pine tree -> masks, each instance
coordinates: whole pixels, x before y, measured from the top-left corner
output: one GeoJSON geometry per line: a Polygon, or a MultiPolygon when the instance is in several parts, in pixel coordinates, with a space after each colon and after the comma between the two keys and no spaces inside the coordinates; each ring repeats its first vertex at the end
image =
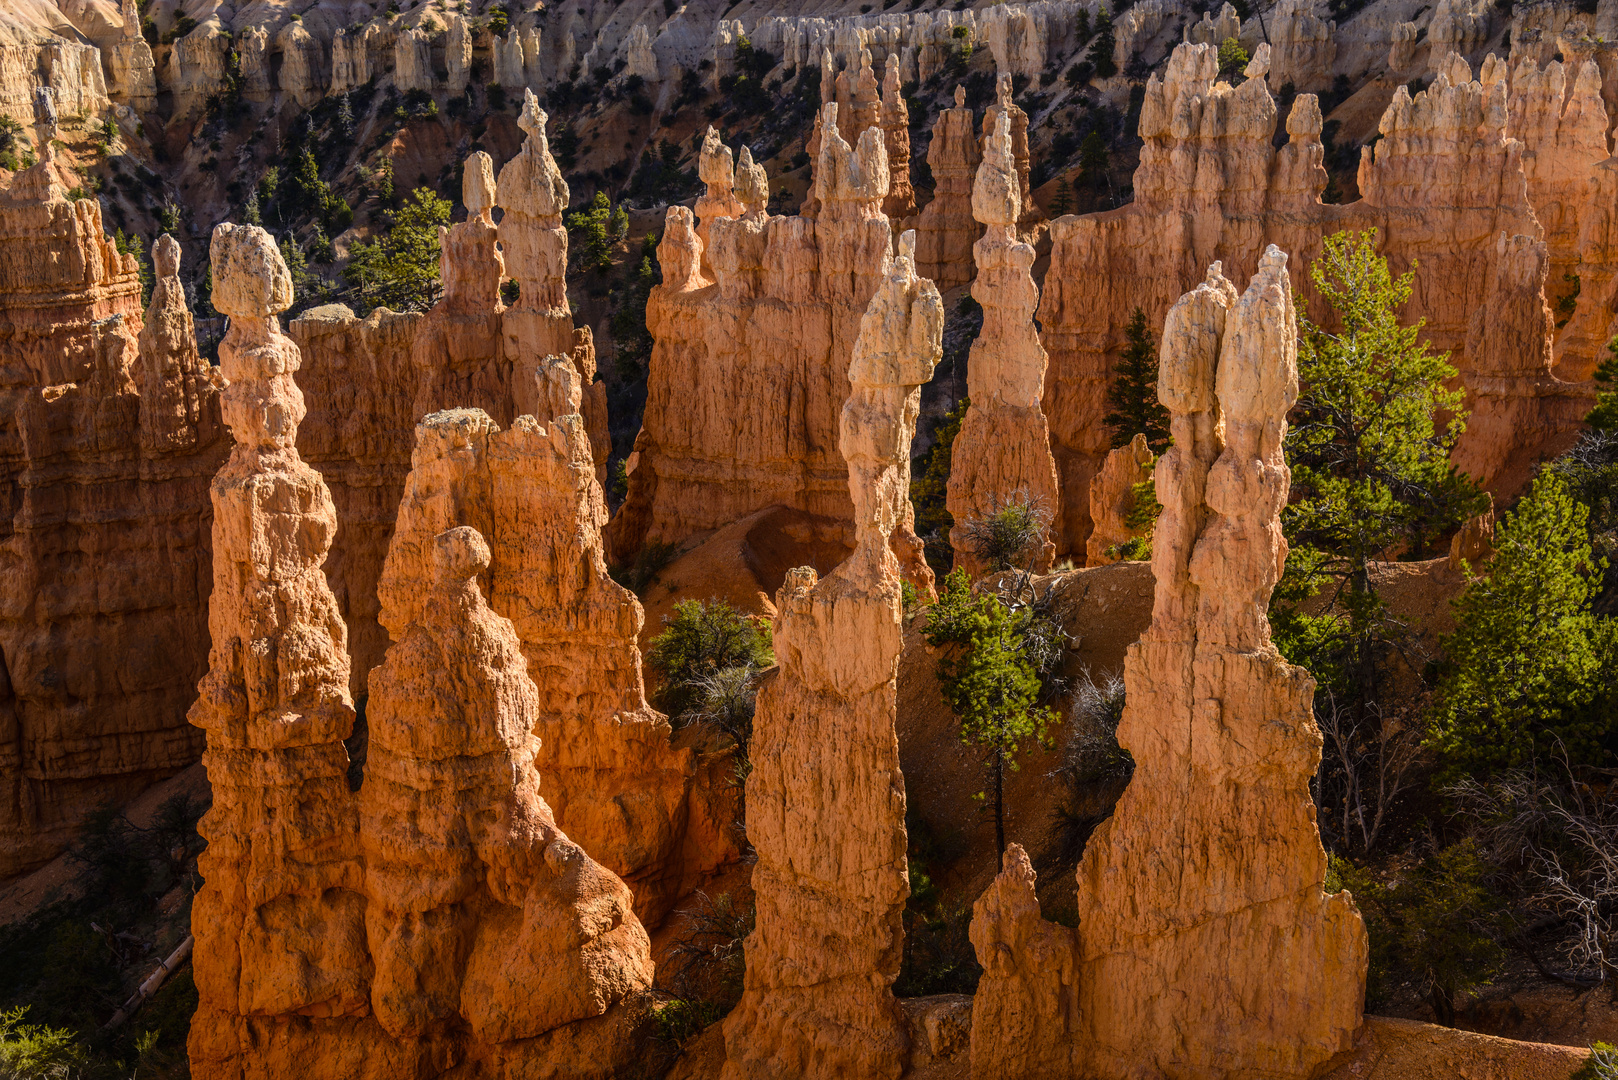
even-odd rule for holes
{"type": "Polygon", "coordinates": [[[1444,643],[1452,666],[1440,684],[1431,739],[1450,773],[1482,773],[1523,765],[1546,752],[1565,753],[1575,762],[1598,762],[1615,733],[1609,716],[1618,699],[1609,671],[1618,657],[1618,622],[1595,618],[1589,607],[1606,562],[1593,556],[1587,527],[1588,509],[1574,499],[1564,478],[1549,469],[1537,478],[1528,496],[1503,520],[1487,575],[1472,582],[1456,604],[1456,631],[1444,643]]]}
{"type": "Polygon", "coordinates": [[[438,227],[449,224],[452,204],[427,187],[417,188],[393,217],[391,228],[374,242],[354,245],[344,276],[351,286],[350,295],[366,313],[375,306],[386,306],[396,311],[427,311],[437,300],[441,291],[439,277],[440,245],[438,227]]]}
{"type": "Polygon", "coordinates": [[[1071,182],[1065,177],[1058,182],[1055,196],[1052,202],[1051,211],[1053,215],[1059,216],[1071,213],[1073,204],[1073,194],[1071,182]]]}
{"type": "Polygon", "coordinates": [[[1099,9],[1094,25],[1095,36],[1086,55],[1086,59],[1094,69],[1096,77],[1105,79],[1116,75],[1118,70],[1113,58],[1116,43],[1111,15],[1105,6],[1099,9]]]}
{"type": "Polygon", "coordinates": [[[974,598],[969,577],[962,568],[946,576],[938,602],[929,613],[923,636],[935,647],[950,645],[938,662],[937,673],[943,696],[960,720],[959,733],[963,743],[984,748],[987,788],[975,797],[989,804],[994,819],[997,852],[1005,851],[1004,810],[1004,772],[1018,770],[1016,755],[1030,742],[1044,743],[1055,717],[1052,709],[1039,703],[1041,688],[1039,673],[1024,639],[1029,620],[1027,609],[1012,610],[994,593],[974,598]]]}
{"type": "Polygon", "coordinates": [[[1328,237],[1310,272],[1316,290],[1334,315],[1335,330],[1298,315],[1300,394],[1285,441],[1293,494],[1281,517],[1290,552],[1272,603],[1271,620],[1278,645],[1289,660],[1308,666],[1324,688],[1347,693],[1355,725],[1365,721],[1377,701],[1381,667],[1400,628],[1373,587],[1369,565],[1398,551],[1421,558],[1437,537],[1483,509],[1487,501],[1470,480],[1453,472],[1448,459],[1465,426],[1464,392],[1445,386],[1456,375],[1445,354],[1433,356],[1420,338],[1423,322],[1402,327],[1396,313],[1411,297],[1415,270],[1394,279],[1376,249],[1376,229],[1360,234],[1338,233],[1328,237]],[[1303,602],[1334,583],[1334,610],[1323,615],[1304,614],[1303,602]]]}
{"type": "Polygon", "coordinates": [[[1114,370],[1114,377],[1106,400],[1110,410],[1102,420],[1111,430],[1111,445],[1115,448],[1127,445],[1136,433],[1144,434],[1154,454],[1160,454],[1169,444],[1169,414],[1157,396],[1158,359],[1143,309],[1136,307],[1125,330],[1127,343],[1114,370]]]}
{"type": "Polygon", "coordinates": [[[1247,52],[1235,37],[1225,39],[1219,46],[1217,57],[1220,75],[1228,79],[1242,74],[1249,63],[1250,58],[1247,52]]]}
{"type": "Polygon", "coordinates": [[[1079,186],[1095,190],[1106,185],[1110,156],[1105,142],[1098,131],[1092,130],[1085,138],[1081,146],[1077,181],[1079,186]]]}

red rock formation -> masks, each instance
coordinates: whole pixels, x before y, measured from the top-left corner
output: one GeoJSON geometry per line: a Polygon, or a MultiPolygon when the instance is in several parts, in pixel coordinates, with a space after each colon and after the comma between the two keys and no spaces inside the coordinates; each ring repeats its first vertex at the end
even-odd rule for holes
{"type": "Polygon", "coordinates": [[[974,902],[969,934],[983,973],[972,1001],[972,1076],[977,1080],[1048,1080],[1072,1076],[1077,1041],[1083,1034],[1078,1008],[1078,931],[1043,920],[1034,887],[1036,874],[1022,846],[1011,843],[1002,857],[1002,870],[988,890],[974,902]]]}
{"type": "Polygon", "coordinates": [[[712,124],[706,130],[699,156],[699,177],[707,187],[705,193],[698,197],[695,207],[697,222],[697,234],[701,240],[704,259],[702,266],[704,277],[713,278],[713,271],[706,254],[711,251],[711,227],[716,219],[740,217],[743,208],[733,193],[735,178],[733,153],[722,141],[712,124]]]}
{"type": "Polygon", "coordinates": [[[1152,625],[1125,660],[1127,707],[1117,735],[1137,761],[1134,776],[1113,816],[1092,835],[1078,872],[1080,930],[1078,1076],[1163,1072],[1179,1076],[1304,1075],[1350,1045],[1360,1021],[1367,956],[1365,932],[1349,894],[1322,893],[1326,864],[1307,787],[1320,758],[1321,738],[1311,716],[1312,678],[1282,660],[1270,642],[1266,608],[1287,552],[1278,521],[1290,482],[1282,451],[1286,413],[1296,398],[1296,331],[1285,255],[1271,245],[1243,297],[1216,270],[1172,309],[1164,332],[1160,395],[1172,414],[1173,444],[1156,466],[1157,491],[1164,508],[1154,536],[1155,601],[1152,625]]]}
{"type": "Polygon", "coordinates": [[[1601,73],[1594,61],[1585,61],[1569,94],[1568,72],[1562,63],[1553,61],[1542,70],[1533,63],[1521,63],[1511,77],[1507,133],[1524,144],[1522,160],[1530,201],[1545,232],[1551,286],[1559,295],[1568,291],[1563,275],[1575,272],[1579,261],[1580,213],[1588,202],[1597,164],[1607,159],[1607,113],[1601,98],[1601,73]]]}
{"type": "Polygon", "coordinates": [[[897,58],[890,55],[885,62],[879,123],[883,131],[890,172],[889,192],[883,203],[883,211],[893,222],[903,222],[915,213],[915,195],[910,175],[909,111],[902,93],[897,58]]]}
{"type": "Polygon", "coordinates": [[[900,573],[888,541],[908,510],[908,451],[919,409],[920,393],[941,353],[942,303],[933,284],[916,276],[908,238],[862,318],[847,377],[854,387],[841,413],[839,445],[846,460],[857,535],[857,550],[822,582],[810,567],[793,569],[778,595],[774,642],[780,666],[759,691],[748,787],[748,833],[759,858],[751,876],[757,904],[756,928],[748,940],[744,997],[725,1021],[725,1080],[784,1076],[898,1078],[907,1062],[909,1037],[891,988],[902,954],[902,911],[908,891],[903,785],[895,733],[896,675],[902,646],[900,573]]]}
{"type": "Polygon", "coordinates": [[[12,176],[10,188],[0,192],[0,297],[0,354],[6,357],[0,383],[45,386],[78,381],[91,373],[96,355],[92,322],[121,314],[138,326],[141,293],[135,257],[118,253],[103,230],[99,202],[95,199],[68,200],[67,192],[79,180],[57,160],[51,141],[58,134],[54,96],[42,88],[36,99],[35,145],[41,148],[39,163],[12,176]],[[56,257],[42,260],[45,251],[56,257]]]}
{"type": "Polygon", "coordinates": [[[1111,450],[1090,485],[1089,498],[1093,529],[1087,541],[1086,566],[1098,566],[1117,561],[1107,551],[1142,534],[1125,523],[1135,508],[1134,486],[1150,478],[1154,457],[1144,435],[1137,433],[1128,445],[1111,450]]]}
{"type": "Polygon", "coordinates": [[[543,778],[539,789],[572,839],[634,889],[636,913],[649,925],[657,924],[672,904],[720,865],[740,855],[728,826],[734,815],[724,794],[697,785],[698,764],[691,751],[672,748],[668,721],[645,703],[638,638],[644,616],[636,598],[608,577],[599,540],[606,509],[579,416],[568,414],[542,424],[525,415],[504,433],[480,410],[451,410],[426,417],[417,428],[415,452],[380,585],[381,623],[401,643],[431,590],[434,539],[442,530],[468,524],[487,537],[493,558],[486,575],[491,608],[511,621],[540,696],[531,727],[541,742],[536,761],[543,778]]]}
{"type": "MultiPolygon", "coordinates": [[[[817,217],[770,217],[755,194],[745,217],[715,220],[711,255],[716,282],[710,284],[701,268],[703,247],[682,208],[671,208],[659,252],[665,279],[651,294],[646,315],[655,343],[649,369],[648,398],[627,500],[607,531],[611,560],[626,563],[648,542],[676,543],[775,504],[846,520],[852,512],[845,484],[846,466],[834,443],[838,412],[846,396],[844,377],[861,316],[891,263],[892,235],[880,208],[890,175],[880,128],[862,132],[857,152],[837,134],[835,103],[822,108],[822,146],[815,174],[817,217]]],[[[931,577],[908,525],[902,525],[894,543],[909,578],[930,588],[931,577]]]]}
{"type": "Polygon", "coordinates": [[[565,294],[566,236],[560,220],[568,195],[544,136],[544,115],[535,104],[523,114],[529,135],[522,151],[504,166],[497,189],[488,155],[473,153],[463,173],[463,200],[470,218],[444,231],[440,273],[446,295],[426,316],[377,310],[363,321],[341,306],[312,309],[288,328],[310,362],[298,376],[315,409],[299,436],[299,452],[327,478],[341,523],[326,570],[349,627],[353,661],[352,692],[363,697],[366,673],[380,661],[388,640],[377,620],[376,588],[409,466],[416,422],[422,415],[447,407],[479,407],[505,425],[526,412],[547,420],[563,411],[583,412],[598,480],[604,479],[609,441],[604,383],[596,382],[594,348],[587,328],[574,329],[565,294]],[[519,283],[522,295],[510,310],[501,305],[498,285],[507,273],[519,283]],[[498,198],[506,212],[497,230],[490,220],[490,208],[498,198]]]}
{"type": "Polygon", "coordinates": [[[981,227],[972,216],[971,197],[975,172],[983,155],[973,129],[972,110],[965,106],[965,88],[957,87],[955,95],[956,108],[941,110],[933,129],[927,159],[935,184],[932,200],[923,208],[916,227],[918,272],[944,290],[968,282],[972,273],[972,247],[981,234],[981,227]]]}
{"type": "Polygon", "coordinates": [[[229,379],[223,408],[238,442],[213,484],[216,586],[210,603],[211,665],[191,720],[208,733],[206,761],[215,801],[204,819],[206,884],[192,908],[199,1007],[190,1031],[193,1075],[438,1076],[471,1059],[496,1075],[605,1076],[628,1064],[626,1033],[650,978],[649,945],[622,883],[558,831],[540,795],[532,730],[539,700],[511,624],[488,610],[474,579],[489,562],[488,547],[473,530],[451,530],[438,540],[438,579],[371,682],[371,759],[358,798],[350,790],[344,740],[353,726],[344,627],[321,566],[338,521],[324,484],[293,447],[304,403],[292,376],[301,358],[275,319],[292,301],[290,277],[268,233],[225,224],[213,235],[214,302],[232,321],[220,354],[229,379]]]}
{"type": "Polygon", "coordinates": [[[119,802],[198,759],[203,741],[184,721],[207,656],[204,608],[208,591],[208,513],[204,492],[225,451],[216,384],[197,354],[179,280],[175,242],[165,237],[154,248],[158,277],[143,328],[134,259],[117,253],[106,239],[96,199],[68,202],[48,140],[54,132],[49,112],[41,108],[46,159],[17,175],[0,197],[0,445],[0,625],[0,878],[48,861],[74,837],[84,816],[105,801],[119,802]]]}
{"type": "Polygon", "coordinates": [[[499,175],[497,202],[505,210],[498,232],[507,272],[519,284],[520,296],[502,318],[506,355],[513,359],[568,354],[572,347],[572,320],[566,294],[567,235],[561,220],[570,200],[568,187],[549,152],[545,128],[547,118],[530,89],[525,91],[525,105],[518,124],[528,134],[522,150],[502,167],[499,175]]]}
{"type": "MultiPolygon", "coordinates": [[[[946,504],[955,524],[949,537],[959,565],[974,573],[989,569],[971,548],[968,523],[1022,498],[1054,518],[1059,514],[1060,496],[1046,421],[1040,407],[1047,358],[1033,320],[1039,294],[1030,272],[1036,256],[1033,247],[1017,239],[1016,226],[1021,201],[1017,163],[1013,157],[1012,116],[1001,111],[978,170],[972,198],[974,215],[987,229],[973,249],[978,271],[971,294],[983,307],[983,328],[971,348],[968,371],[969,406],[954,447],[946,504]]],[[[1048,569],[1056,548],[1047,538],[1032,560],[1036,571],[1048,569]]]]}
{"type": "Polygon", "coordinates": [[[990,140],[994,135],[999,115],[1009,117],[1011,153],[1019,186],[1019,206],[1016,224],[1026,234],[1040,215],[1030,193],[1030,155],[1027,135],[1029,119],[1025,111],[1014,103],[1012,95],[1012,76],[1003,72],[997,77],[995,101],[986,109],[983,120],[980,146],[983,156],[988,157],[990,140]]]}
{"type": "MultiPolygon", "coordinates": [[[[631,910],[630,890],[558,829],[541,794],[540,741],[533,733],[542,706],[511,622],[490,610],[476,581],[490,567],[491,551],[476,530],[462,525],[439,534],[432,542],[435,577],[406,631],[371,677],[366,781],[359,794],[360,837],[366,864],[366,939],[374,969],[370,1000],[377,1024],[396,1040],[414,1039],[462,1022],[476,1044],[532,1039],[567,1024],[600,1016],[651,986],[650,940],[631,910]]],[[[603,1065],[564,1058],[550,1063],[575,1073],[603,1065]]],[[[627,1046],[613,1056],[626,1065],[627,1046]]]]}

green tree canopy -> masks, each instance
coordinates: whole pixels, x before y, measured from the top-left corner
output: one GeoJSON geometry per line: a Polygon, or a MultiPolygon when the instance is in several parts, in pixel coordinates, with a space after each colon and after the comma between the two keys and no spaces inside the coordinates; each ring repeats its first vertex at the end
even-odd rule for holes
{"type": "Polygon", "coordinates": [[[450,223],[452,204],[427,187],[417,187],[392,216],[391,227],[374,242],[355,244],[344,276],[350,287],[350,295],[365,312],[382,305],[397,311],[427,311],[441,296],[439,276],[440,250],[439,227],[450,223]]]}
{"type": "Polygon", "coordinates": [[[1439,536],[1483,509],[1487,501],[1470,480],[1455,473],[1447,460],[1465,425],[1464,392],[1445,388],[1456,373],[1445,354],[1433,355],[1421,337],[1423,322],[1401,326],[1397,313],[1411,295],[1415,269],[1395,278],[1377,252],[1375,229],[1359,234],[1339,233],[1326,238],[1321,256],[1310,268],[1311,280],[1333,314],[1331,322],[1318,325],[1300,313],[1298,362],[1301,390],[1286,439],[1286,455],[1292,471],[1292,497],[1281,518],[1291,551],[1271,609],[1277,644],[1290,659],[1309,667],[1324,685],[1347,691],[1361,713],[1376,693],[1378,652],[1393,628],[1371,581],[1370,563],[1402,554],[1422,557],[1439,536]],[[1334,610],[1323,616],[1303,615],[1300,604],[1330,586],[1334,610]]]}
{"type": "Polygon", "coordinates": [[[1039,666],[1025,638],[1031,617],[1027,608],[1012,610],[994,592],[976,596],[964,568],[947,574],[937,603],[929,613],[923,633],[930,645],[954,645],[939,660],[937,672],[944,699],[960,719],[959,733],[964,744],[986,748],[988,789],[977,797],[990,802],[996,831],[997,852],[1005,849],[1003,785],[1005,771],[1018,769],[1016,757],[1029,742],[1044,743],[1055,716],[1050,707],[1041,704],[1042,688],[1039,666]]]}
{"type": "Polygon", "coordinates": [[[1618,622],[1594,617],[1589,607],[1605,563],[1592,555],[1586,508],[1572,497],[1565,479],[1550,469],[1538,476],[1529,495],[1504,517],[1487,575],[1472,582],[1456,603],[1457,629],[1444,643],[1451,665],[1439,684],[1431,740],[1450,772],[1487,773],[1524,764],[1543,753],[1566,753],[1574,763],[1598,761],[1618,726],[1618,682],[1612,677],[1618,654],[1618,622]]]}

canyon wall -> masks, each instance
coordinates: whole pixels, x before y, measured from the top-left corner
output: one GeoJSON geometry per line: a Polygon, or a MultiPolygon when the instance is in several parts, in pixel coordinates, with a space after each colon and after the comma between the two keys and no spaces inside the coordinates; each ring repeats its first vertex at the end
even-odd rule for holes
{"type": "MultiPolygon", "coordinates": [[[[1251,273],[1257,253],[1272,242],[1306,268],[1330,232],[1377,230],[1379,246],[1395,275],[1417,265],[1414,297],[1400,313],[1402,320],[1424,319],[1423,336],[1436,351],[1448,351],[1464,380],[1475,367],[1468,340],[1474,314],[1489,301],[1502,235],[1542,238],[1523,168],[1523,143],[1507,136],[1509,94],[1503,64],[1490,56],[1478,81],[1461,58],[1451,56],[1428,88],[1414,96],[1400,86],[1380,121],[1381,140],[1363,151],[1358,173],[1362,200],[1348,205],[1324,204],[1320,113],[1314,95],[1299,95],[1287,119],[1288,142],[1278,150],[1271,145],[1278,112],[1263,79],[1271,52],[1260,46],[1239,88],[1218,81],[1214,47],[1187,43],[1177,48],[1163,74],[1150,79],[1141,113],[1142,148],[1133,204],[1105,213],[1059,218],[1051,224],[1052,257],[1038,316],[1051,366],[1044,401],[1063,490],[1086,492],[1108,449],[1109,432],[1101,422],[1113,358],[1124,343],[1124,327],[1137,306],[1154,325],[1207,264],[1220,260],[1236,277],[1251,273]]],[[[1059,553],[1080,550],[1092,528],[1086,499],[1067,499],[1055,537],[1059,553]]],[[[1302,271],[1297,282],[1314,318],[1328,317],[1302,271]]],[[[1528,318],[1544,300],[1511,293],[1528,318]]]]}
{"type": "Polygon", "coordinates": [[[902,954],[902,912],[908,892],[904,790],[895,731],[898,662],[902,646],[900,568],[888,540],[908,513],[909,449],[920,407],[920,391],[941,355],[943,307],[935,286],[914,271],[912,234],[905,233],[862,319],[846,375],[852,387],[839,417],[839,447],[845,460],[857,539],[855,552],[822,581],[808,566],[790,570],[778,595],[774,642],[779,665],[760,688],[750,756],[754,766],[748,782],[748,835],[758,855],[751,879],[757,903],[756,927],[745,942],[747,965],[742,1000],[725,1020],[725,1080],[784,1076],[898,1078],[909,1060],[909,1038],[892,989],[902,954]]]}
{"type": "Polygon", "coordinates": [[[225,376],[224,413],[237,444],[213,483],[215,588],[210,601],[211,663],[190,718],[208,734],[205,758],[215,799],[200,828],[210,843],[200,866],[207,882],[192,908],[199,1009],[190,1029],[190,1060],[194,1075],[437,1076],[470,1059],[491,1075],[609,1076],[628,1063],[628,1032],[651,980],[649,940],[632,910],[629,888],[559,831],[539,791],[538,694],[512,623],[489,609],[476,578],[492,564],[489,545],[471,528],[444,529],[433,541],[434,578],[371,681],[368,760],[357,795],[351,788],[345,741],[354,726],[345,627],[321,567],[338,525],[332,498],[293,445],[305,410],[293,375],[302,359],[276,318],[292,302],[290,277],[268,233],[225,224],[213,234],[214,304],[232,320],[220,350],[225,376]]]}
{"type": "MultiPolygon", "coordinates": [[[[845,481],[847,468],[836,442],[837,421],[847,394],[844,379],[861,320],[892,259],[892,227],[880,208],[890,188],[883,130],[873,125],[860,133],[856,150],[839,134],[837,102],[822,105],[814,186],[816,216],[769,216],[767,180],[760,167],[750,172],[742,217],[716,217],[710,225],[712,282],[702,272],[704,245],[684,207],[671,207],[658,252],[664,281],[651,291],[646,320],[654,339],[643,425],[637,438],[628,496],[606,531],[611,560],[627,564],[648,543],[678,543],[772,505],[783,505],[827,518],[849,520],[852,510],[845,481]]],[[[893,542],[907,578],[930,589],[931,579],[907,514],[896,527],[893,542]]]]}
{"type": "MultiPolygon", "coordinates": [[[[106,238],[96,200],[68,201],[57,161],[49,154],[0,192],[0,425],[0,677],[0,878],[53,858],[76,836],[82,819],[105,801],[120,802],[198,759],[202,739],[184,720],[207,656],[204,607],[209,593],[210,513],[204,491],[226,452],[215,373],[198,356],[178,272],[179,248],[168,236],[154,244],[155,285],[143,322],[135,257],[119,254],[106,238]]],[[[35,130],[46,147],[54,131],[44,122],[35,130]]]]}

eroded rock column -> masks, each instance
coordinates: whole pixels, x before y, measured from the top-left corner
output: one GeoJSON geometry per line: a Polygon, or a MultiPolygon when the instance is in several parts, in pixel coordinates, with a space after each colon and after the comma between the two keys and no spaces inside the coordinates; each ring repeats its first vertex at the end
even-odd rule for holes
{"type": "Polygon", "coordinates": [[[748,788],[748,831],[759,857],[752,876],[757,902],[756,930],[748,937],[746,987],[741,1001],[725,1022],[726,1080],[785,1077],[899,1077],[908,1057],[908,1041],[892,988],[902,954],[902,909],[908,894],[904,789],[894,728],[897,666],[902,645],[900,568],[888,542],[908,503],[908,454],[919,409],[919,390],[941,355],[942,304],[935,286],[915,274],[912,234],[906,233],[890,272],[863,316],[848,376],[853,389],[841,413],[840,446],[847,463],[857,534],[856,552],[821,582],[811,568],[792,569],[777,597],[775,645],[780,667],[760,690],[748,788]]]}
{"type": "Polygon", "coordinates": [[[525,358],[568,354],[572,347],[572,320],[566,293],[567,235],[561,220],[570,200],[569,189],[549,151],[545,128],[548,118],[531,90],[525,90],[525,105],[518,124],[528,136],[521,151],[500,169],[497,201],[505,212],[499,226],[499,237],[508,274],[519,284],[520,296],[503,316],[506,356],[514,364],[525,358]]]}
{"type": "MultiPolygon", "coordinates": [[[[369,755],[358,807],[370,900],[364,929],[375,969],[370,1003],[377,1021],[395,1039],[411,1039],[463,1023],[475,1041],[489,1045],[534,1038],[567,1024],[600,1016],[649,987],[652,973],[649,939],[631,909],[631,890],[558,829],[540,792],[539,741],[533,733],[542,704],[511,622],[488,608],[476,579],[490,567],[491,551],[477,530],[461,525],[431,539],[433,579],[413,620],[370,678],[369,755]]],[[[607,1063],[568,1059],[585,1047],[561,1045],[551,1064],[578,1075],[607,1063]]]]}
{"type": "Polygon", "coordinates": [[[973,126],[972,110],[966,106],[964,88],[956,87],[955,108],[942,110],[934,125],[927,158],[935,183],[933,199],[923,208],[916,227],[918,272],[944,290],[971,280],[973,270],[972,249],[982,230],[973,217],[971,201],[975,172],[983,156],[973,126]]]}
{"type": "Polygon", "coordinates": [[[292,304],[292,281],[271,236],[258,227],[223,224],[212,240],[213,304],[231,320],[219,354],[224,375],[223,412],[237,443],[212,484],[214,584],[209,606],[210,664],[189,719],[208,734],[204,759],[214,799],[199,828],[209,843],[198,864],[206,883],[193,908],[194,966],[200,1004],[189,1035],[192,1069],[201,1077],[237,1075],[263,1024],[270,1017],[357,1015],[369,1008],[369,961],[364,943],[362,877],[344,741],[354,725],[345,626],[322,569],[337,524],[334,506],[322,478],[303,462],[293,444],[305,405],[292,376],[301,362],[297,346],[280,332],[277,315],[292,304]]]}
{"type": "Polygon", "coordinates": [[[1266,609],[1287,552],[1278,517],[1290,484],[1281,444],[1297,390],[1295,317],[1285,255],[1271,245],[1242,297],[1216,267],[1171,309],[1164,332],[1159,394],[1172,416],[1173,445],[1156,465],[1156,490],[1163,509],[1154,537],[1155,600],[1152,624],[1126,659],[1127,706],[1117,736],[1136,758],[1135,774],[1113,816],[1091,838],[1078,872],[1080,1018],[1078,1075],[1303,1076],[1349,1044],[1361,1018],[1367,951],[1365,932],[1350,895],[1323,893],[1326,866],[1308,786],[1320,758],[1321,738],[1312,716],[1313,679],[1281,658],[1270,641],[1266,609]]]}
{"type": "Polygon", "coordinates": [[[729,826],[736,816],[727,791],[699,781],[694,752],[671,746],[669,722],[646,704],[637,639],[644,617],[638,600],[607,576],[599,533],[607,514],[580,416],[567,414],[542,423],[524,414],[505,432],[480,410],[458,409],[428,415],[417,427],[415,452],[380,584],[381,621],[394,641],[402,643],[432,592],[434,537],[453,526],[474,526],[486,540],[492,555],[484,575],[491,609],[511,622],[540,697],[529,724],[539,740],[540,791],[569,837],[635,891],[634,908],[643,922],[655,926],[676,900],[716,867],[740,855],[729,826]]]}
{"type": "MultiPolygon", "coordinates": [[[[1022,499],[1055,521],[1060,514],[1057,474],[1041,403],[1047,359],[1033,319],[1040,296],[1030,273],[1036,251],[1017,238],[1016,229],[1021,197],[1011,138],[1011,117],[1001,112],[977,174],[972,201],[974,215],[987,229],[973,249],[978,272],[971,293],[983,308],[983,328],[971,348],[968,375],[970,405],[955,444],[946,504],[955,521],[950,536],[958,564],[975,573],[986,568],[968,541],[968,522],[1022,499]]],[[[1050,566],[1056,550],[1047,535],[1030,557],[1041,572],[1050,566]]]]}

